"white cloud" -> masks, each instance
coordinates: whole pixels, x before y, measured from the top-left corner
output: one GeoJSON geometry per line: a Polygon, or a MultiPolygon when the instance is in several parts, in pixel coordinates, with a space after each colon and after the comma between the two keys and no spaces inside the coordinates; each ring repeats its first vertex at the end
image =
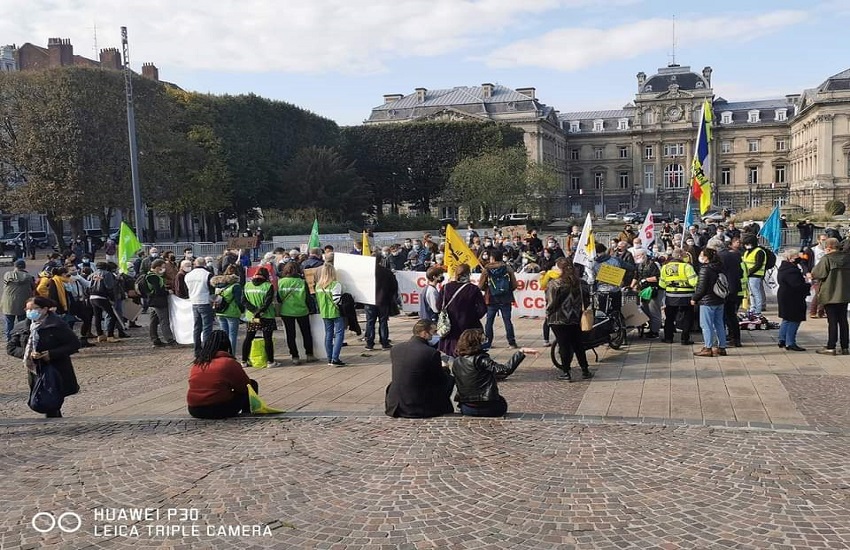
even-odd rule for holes
{"type": "MultiPolygon", "coordinates": [[[[118,46],[120,25],[128,26],[134,66],[144,59],[165,66],[233,72],[256,72],[279,71],[313,73],[336,71],[349,73],[382,71],[387,60],[423,56],[432,56],[459,50],[492,33],[501,33],[524,16],[531,16],[566,7],[593,7],[606,10],[611,3],[597,0],[342,0],[132,0],[121,2],[104,0],[6,0],[0,25],[0,41],[45,45],[47,37],[71,37],[77,54],[93,56],[93,25],[97,24],[99,47],[118,46]]],[[[636,0],[621,0],[615,4],[631,3],[636,0]]]]}
{"type": "MultiPolygon", "coordinates": [[[[669,49],[672,39],[672,21],[668,19],[648,19],[605,29],[587,28],[564,28],[551,31],[537,38],[521,40],[498,49],[485,58],[489,66],[502,68],[532,66],[565,71],[571,71],[616,60],[633,58],[649,52],[669,49]]],[[[678,47],[684,47],[699,44],[716,44],[720,41],[748,41],[804,21],[809,15],[803,11],[782,10],[754,16],[734,15],[719,17],[705,17],[695,16],[676,20],[676,34],[678,47]]]]}

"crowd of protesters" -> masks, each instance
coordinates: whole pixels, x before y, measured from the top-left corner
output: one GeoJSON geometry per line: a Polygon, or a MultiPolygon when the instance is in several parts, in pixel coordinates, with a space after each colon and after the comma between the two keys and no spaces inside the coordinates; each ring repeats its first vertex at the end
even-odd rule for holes
{"type": "MultiPolygon", "coordinates": [[[[847,241],[830,231],[819,232],[802,221],[800,247],[787,247],[777,258],[758,241],[758,224],[709,224],[684,228],[676,222],[659,226],[656,242],[647,247],[630,224],[607,243],[596,243],[595,259],[590,267],[574,263],[581,231],[575,226],[565,239],[539,236],[537,230],[514,234],[495,228],[481,236],[471,223],[462,235],[478,263],[460,265],[447,274],[441,247],[429,234],[376,249],[376,303],[365,305],[365,335],[359,326],[353,298],[341,284],[334,269],[332,245],[308,250],[278,248],[253,261],[255,250],[227,250],[218,257],[196,257],[190,246],[180,255],[152,247],[140,253],[125,269],[118,269],[114,247],[104,246],[105,258],[97,261],[82,241],[62,254],[51,253],[44,264],[30,274],[25,259],[18,259],[4,277],[3,308],[10,353],[20,354],[22,331],[31,331],[30,308],[50,309],[50,326],[62,321],[75,334],[80,346],[108,345],[128,336],[137,316],[124,314],[126,299],[137,303],[140,314],[148,313],[150,345],[157,348],[177,345],[170,319],[170,295],[192,302],[194,352],[203,365],[216,363],[223,353],[239,355],[239,366],[281,366],[275,358],[274,333],[282,323],[292,364],[317,362],[308,315],[319,314],[324,328],[324,352],[328,366],[343,367],[346,329],[360,336],[366,351],[393,349],[387,319],[401,310],[395,271],[423,271],[427,282],[420,295],[419,327],[412,344],[430,346],[438,356],[442,392],[453,374],[474,378],[476,369],[491,373],[480,380],[513,372],[521,358],[500,366],[484,355],[495,345],[493,327],[496,317],[502,317],[507,347],[527,355],[537,351],[518,346],[511,319],[518,273],[539,273],[547,304],[543,328],[544,347],[553,335],[560,348],[562,379],[572,381],[571,364],[576,360],[584,378],[592,378],[582,344],[581,318],[595,294],[609,313],[621,308],[623,292],[634,292],[649,320],[643,336],[671,344],[678,333],[681,344],[692,345],[694,328],[702,331],[702,345],[694,354],[701,357],[723,357],[729,347],[742,346],[739,313],[758,319],[765,308],[765,277],[776,261],[780,328],[779,346],[790,351],[805,351],[796,341],[797,328],[808,317],[828,317],[828,339],[820,354],[848,355],[847,304],[850,300],[850,255],[847,241]],[[625,270],[620,285],[595,280],[595,276],[604,264],[625,270]],[[260,336],[264,365],[251,361],[260,336]],[[303,334],[300,350],[295,327],[303,334]],[[240,346],[239,337],[241,325],[246,329],[240,346]],[[215,328],[217,341],[207,345],[215,328]],[[33,295],[43,300],[32,306],[33,295]]],[[[503,414],[508,407],[493,385],[485,400],[477,403],[469,385],[458,398],[465,414],[503,414]]],[[[395,356],[436,357],[418,347],[417,353],[398,352],[395,356]]],[[[405,417],[404,405],[394,405],[391,414],[405,417]]],[[[360,241],[348,253],[363,254],[360,241]]],[[[194,406],[216,405],[200,400],[194,406]]]]}

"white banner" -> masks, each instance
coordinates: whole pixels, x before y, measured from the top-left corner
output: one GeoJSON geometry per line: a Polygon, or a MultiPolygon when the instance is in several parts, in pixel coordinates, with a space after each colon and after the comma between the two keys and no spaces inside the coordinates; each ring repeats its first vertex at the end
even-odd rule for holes
{"type": "Polygon", "coordinates": [[[169,295],[169,313],[171,328],[175,338],[178,344],[185,345],[194,343],[194,319],[191,302],[187,299],[182,299],[174,295],[169,295]]]}
{"type": "Polygon", "coordinates": [[[375,264],[376,260],[373,256],[365,257],[356,255],[334,252],[334,266],[337,272],[337,277],[343,286],[343,292],[351,293],[356,303],[375,305],[375,264]]]}
{"type": "MultiPolygon", "coordinates": [[[[540,274],[517,273],[516,277],[518,286],[514,294],[513,314],[522,316],[545,317],[545,292],[540,289],[539,282],[540,274]]],[[[399,291],[402,301],[402,308],[404,312],[419,313],[420,294],[427,284],[425,272],[397,271],[395,275],[398,282],[399,291]]],[[[473,282],[477,281],[478,275],[472,275],[473,282]]]]}

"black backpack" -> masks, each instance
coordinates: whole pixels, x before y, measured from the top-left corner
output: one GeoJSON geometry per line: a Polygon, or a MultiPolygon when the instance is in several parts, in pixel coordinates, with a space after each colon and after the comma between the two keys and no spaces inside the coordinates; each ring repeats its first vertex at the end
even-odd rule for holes
{"type": "Polygon", "coordinates": [[[763,248],[765,255],[765,271],[772,269],[776,266],[776,261],[777,259],[775,253],[771,250],[767,248],[763,248]]]}

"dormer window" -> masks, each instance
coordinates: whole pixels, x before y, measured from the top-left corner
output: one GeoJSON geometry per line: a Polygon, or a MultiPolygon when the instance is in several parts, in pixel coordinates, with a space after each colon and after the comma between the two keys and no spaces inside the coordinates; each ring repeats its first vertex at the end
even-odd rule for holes
{"type": "Polygon", "coordinates": [[[578,121],[570,121],[569,124],[569,132],[572,133],[579,133],[580,131],[580,122],[578,121]]]}
{"type": "Polygon", "coordinates": [[[618,120],[618,130],[628,130],[628,119],[626,118],[622,118],[618,120]]]}
{"type": "Polygon", "coordinates": [[[599,119],[593,121],[593,131],[596,132],[602,132],[604,128],[604,124],[603,120],[599,119]]]}
{"type": "Polygon", "coordinates": [[[695,88],[700,89],[704,87],[702,81],[697,81],[695,85],[695,88]]]}
{"type": "Polygon", "coordinates": [[[732,122],[732,112],[727,111],[721,113],[721,124],[731,124],[732,122]]]}
{"type": "Polygon", "coordinates": [[[775,120],[778,121],[783,121],[787,120],[787,109],[782,108],[784,109],[777,109],[775,112],[775,120]]]}
{"type": "Polygon", "coordinates": [[[652,85],[646,85],[644,88],[644,92],[652,92],[653,90],[652,85]]]}
{"type": "Polygon", "coordinates": [[[748,123],[755,123],[760,122],[760,111],[758,110],[751,110],[749,111],[748,112],[748,123]]]}

